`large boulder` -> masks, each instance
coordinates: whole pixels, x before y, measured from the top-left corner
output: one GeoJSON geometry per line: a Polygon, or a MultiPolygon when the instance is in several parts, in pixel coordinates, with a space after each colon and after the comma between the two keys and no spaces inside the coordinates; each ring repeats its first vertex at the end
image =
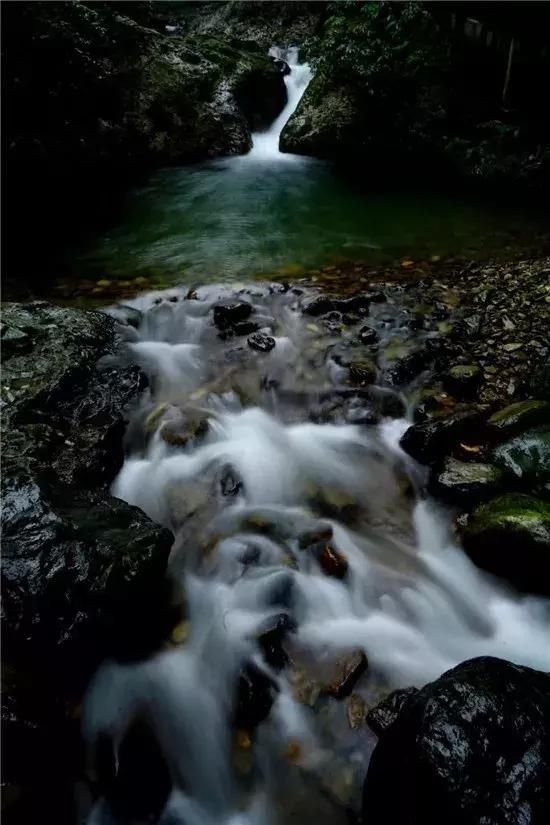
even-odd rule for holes
{"type": "Polygon", "coordinates": [[[440,472],[435,473],[430,480],[430,492],[451,504],[468,506],[490,498],[502,490],[503,471],[494,465],[475,462],[463,462],[448,456],[440,472]]]}
{"type": "Polygon", "coordinates": [[[550,481],[550,426],[529,430],[497,446],[493,452],[493,461],[512,477],[526,482],[543,483],[550,481]]]}
{"type": "Polygon", "coordinates": [[[513,585],[522,590],[550,595],[550,504],[531,495],[517,494],[507,494],[494,499],[477,509],[470,518],[462,538],[465,550],[477,565],[494,574],[509,580],[513,585]]]}
{"type": "Polygon", "coordinates": [[[78,744],[78,706],[89,677],[106,655],[126,659],[144,656],[160,645],[172,620],[166,569],[172,534],[154,524],[140,510],[110,496],[109,486],[123,462],[122,437],[125,425],[125,409],[145,385],[145,378],[136,367],[117,367],[113,358],[118,344],[114,319],[100,313],[58,308],[40,301],[27,305],[8,304],[3,308],[2,337],[10,342],[3,350],[2,394],[3,416],[2,530],[3,534],[2,601],[4,685],[2,718],[8,783],[12,789],[9,821],[38,821],[44,804],[58,822],[75,821],[69,800],[74,790],[70,785],[80,767],[78,744]]]}
{"type": "Polygon", "coordinates": [[[550,819],[550,675],[487,656],[465,662],[418,691],[400,692],[399,701],[379,716],[384,722],[376,728],[380,738],[371,759],[364,787],[364,819],[371,825],[439,825],[444,822],[450,825],[541,825],[550,819]]]}

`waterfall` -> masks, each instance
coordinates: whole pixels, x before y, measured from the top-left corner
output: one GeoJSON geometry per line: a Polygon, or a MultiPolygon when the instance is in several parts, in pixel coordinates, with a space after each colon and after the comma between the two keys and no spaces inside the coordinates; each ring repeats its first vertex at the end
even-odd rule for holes
{"type": "Polygon", "coordinates": [[[280,159],[289,156],[279,151],[279,141],[280,135],[285,125],[296,109],[312,77],[312,73],[308,64],[298,62],[298,50],[295,46],[285,50],[274,47],[270,50],[270,55],[286,61],[291,71],[284,78],[287,91],[287,102],[284,108],[267,131],[252,134],[253,146],[247,157],[258,159],[280,159]]]}

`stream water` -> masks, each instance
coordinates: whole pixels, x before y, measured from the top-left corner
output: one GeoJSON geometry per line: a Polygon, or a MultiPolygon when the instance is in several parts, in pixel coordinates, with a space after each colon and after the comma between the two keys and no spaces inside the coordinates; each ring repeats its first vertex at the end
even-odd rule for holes
{"type": "MultiPolygon", "coordinates": [[[[108,310],[119,320],[126,341],[124,357],[141,365],[150,378],[150,389],[133,412],[126,439],[126,461],[112,488],[115,495],[137,505],[175,533],[169,568],[185,599],[185,617],[166,648],[149,661],[130,665],[106,663],[94,680],[85,706],[84,727],[90,749],[107,737],[115,754],[135,718],[147,720],[170,771],[172,790],[159,820],[165,825],[265,825],[269,823],[346,822],[346,811],[360,808],[361,783],[375,739],[365,726],[351,725],[353,713],[395,686],[421,685],[466,658],[487,653],[550,671],[548,607],[541,599],[517,596],[473,566],[452,539],[449,515],[416,493],[423,471],[400,450],[399,438],[409,424],[406,413],[389,415],[388,390],[350,390],[335,352],[340,337],[301,313],[310,292],[259,282],[243,288],[213,283],[190,292],[187,285],[149,292],[108,310]],[[245,302],[237,323],[253,323],[264,338],[261,352],[234,335],[217,306],[245,302]],[[358,666],[352,699],[335,699],[334,676],[346,656],[360,657],[359,650],[368,656],[368,667],[358,666]],[[367,417],[374,403],[378,415],[367,417]]],[[[282,115],[269,132],[255,137],[251,155],[184,174],[199,177],[203,211],[210,201],[212,245],[223,243],[215,229],[232,218],[212,196],[241,182],[299,173],[298,190],[316,165],[306,159],[278,157],[276,138],[284,122],[282,115]]],[[[292,54],[287,117],[308,80],[308,67],[300,67],[292,54]]],[[[118,822],[108,804],[100,800],[89,819],[90,825],[118,822]]],[[[225,228],[223,237],[237,244],[242,225],[225,228]]]]}

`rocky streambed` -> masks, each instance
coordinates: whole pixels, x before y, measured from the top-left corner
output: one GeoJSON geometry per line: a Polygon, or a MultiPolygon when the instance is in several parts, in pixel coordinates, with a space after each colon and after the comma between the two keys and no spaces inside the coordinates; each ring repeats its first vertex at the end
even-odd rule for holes
{"type": "Polygon", "coordinates": [[[370,822],[543,822],[548,814],[550,696],[547,639],[550,568],[550,406],[549,381],[550,259],[479,263],[415,274],[413,261],[402,261],[398,277],[327,269],[323,289],[310,280],[233,287],[173,288],[124,300],[103,313],[51,306],[44,302],[5,306],[2,319],[4,441],[3,544],[5,816],[12,821],[35,821],[45,808],[61,822],[90,815],[124,821],[229,821],[239,810],[247,822],[302,821],[305,815],[334,823],[363,815],[370,822]],[[87,695],[91,675],[107,659],[87,695]]]}

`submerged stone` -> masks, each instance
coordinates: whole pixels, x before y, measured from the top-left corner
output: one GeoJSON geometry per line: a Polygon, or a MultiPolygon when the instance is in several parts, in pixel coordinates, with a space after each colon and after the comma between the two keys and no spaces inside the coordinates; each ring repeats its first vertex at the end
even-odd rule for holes
{"type": "Polygon", "coordinates": [[[460,461],[449,456],[445,461],[443,469],[430,480],[430,491],[436,496],[444,499],[450,503],[459,504],[466,506],[492,497],[498,493],[501,488],[503,475],[503,471],[494,465],[481,463],[460,461]]]}
{"type": "Polygon", "coordinates": [[[341,699],[347,696],[351,693],[359,679],[366,670],[368,665],[367,658],[363,650],[357,649],[340,657],[334,664],[329,682],[326,684],[325,691],[334,698],[341,699]]]}
{"type": "Polygon", "coordinates": [[[511,582],[517,589],[550,595],[550,504],[532,496],[521,494],[508,494],[497,498],[478,508],[470,519],[462,537],[465,550],[473,561],[482,568],[511,582]]]}

